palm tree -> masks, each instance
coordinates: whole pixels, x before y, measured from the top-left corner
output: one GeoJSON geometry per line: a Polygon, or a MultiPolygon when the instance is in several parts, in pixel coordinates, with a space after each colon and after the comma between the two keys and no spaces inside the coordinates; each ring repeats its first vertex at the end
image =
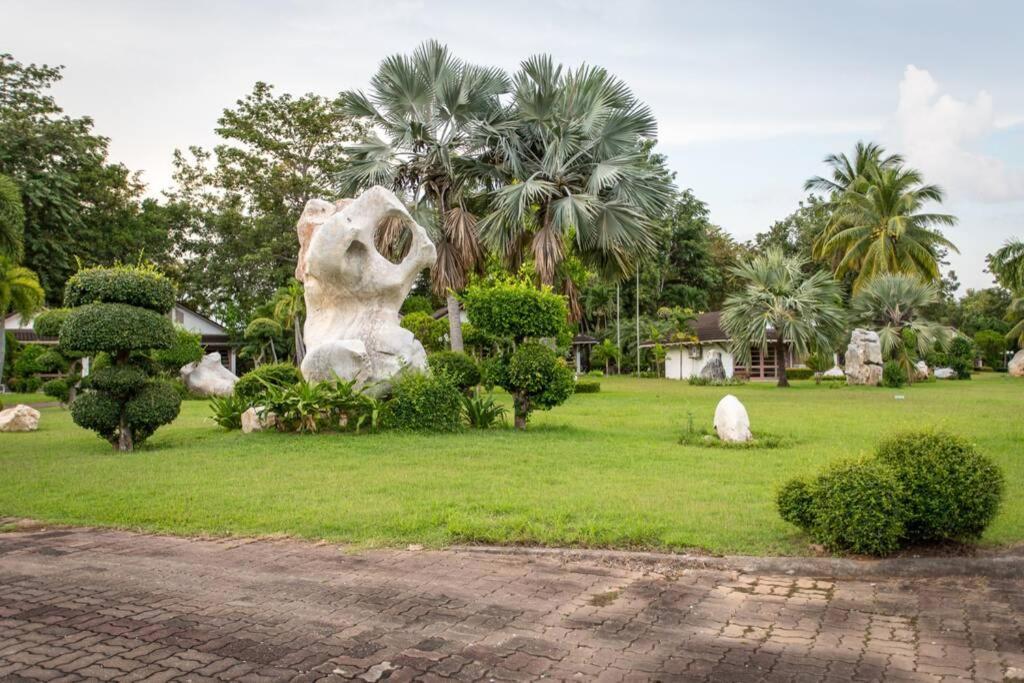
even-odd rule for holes
{"type": "Polygon", "coordinates": [[[865,176],[838,199],[833,226],[820,240],[816,250],[825,258],[831,257],[836,260],[835,274],[857,273],[852,287],[857,291],[875,276],[886,273],[908,273],[926,280],[939,280],[939,254],[941,249],[957,250],[954,244],[939,233],[933,226],[954,226],[958,221],[953,215],[923,212],[922,208],[929,201],[942,202],[944,194],[938,186],[923,184],[921,174],[917,170],[901,167],[871,167],[865,176]]]}
{"type": "Polygon", "coordinates": [[[658,219],[672,200],[672,181],[657,157],[649,152],[656,135],[656,122],[652,112],[635,98],[626,85],[603,69],[584,65],[573,71],[554,64],[549,55],[528,58],[514,78],[512,111],[516,125],[503,136],[500,146],[504,169],[512,180],[493,195],[493,210],[479,224],[483,242],[500,253],[514,269],[525,253],[532,257],[541,284],[553,285],[570,248],[586,267],[619,279],[633,271],[638,260],[655,252],[658,219]]]}
{"type": "Polygon", "coordinates": [[[778,387],[788,386],[785,364],[786,344],[790,345],[797,356],[805,356],[818,348],[830,348],[834,340],[844,332],[846,319],[842,305],[840,284],[822,270],[806,276],[802,271],[803,259],[785,256],[781,250],[773,248],[745,263],[731,269],[743,289],[726,299],[721,320],[723,327],[732,340],[732,354],[743,365],[751,361],[751,347],[758,347],[763,357],[767,354],[770,344],[774,343],[779,368],[778,387]]]}
{"type": "Polygon", "coordinates": [[[1006,334],[1008,340],[1017,342],[1019,346],[1024,347],[1024,240],[1013,239],[1006,242],[1006,244],[988,257],[989,270],[995,277],[998,283],[1012,292],[1013,296],[1007,315],[1008,320],[1015,323],[1010,331],[1006,334]]]}
{"type": "Polygon", "coordinates": [[[11,312],[18,313],[23,318],[31,317],[42,308],[45,296],[36,274],[28,269],[17,265],[7,256],[0,254],[0,385],[3,379],[3,369],[6,351],[6,337],[5,326],[6,318],[11,312]]]}
{"type": "Polygon", "coordinates": [[[305,353],[302,328],[305,312],[304,289],[302,283],[297,280],[292,279],[287,286],[279,290],[275,296],[273,316],[280,323],[284,330],[292,331],[294,336],[294,359],[296,364],[300,366],[305,353]]]}
{"type": "Polygon", "coordinates": [[[903,157],[897,154],[886,154],[884,148],[877,144],[858,141],[855,146],[852,159],[845,154],[829,154],[823,162],[832,168],[831,178],[816,176],[807,180],[803,186],[806,191],[819,192],[828,197],[838,198],[848,190],[856,188],[866,177],[869,170],[875,168],[893,168],[903,165],[903,157]]]}
{"type": "Polygon", "coordinates": [[[0,255],[4,254],[19,262],[23,254],[23,239],[25,215],[20,193],[17,184],[11,179],[4,175],[0,175],[0,255]]]}
{"type": "Polygon", "coordinates": [[[926,320],[922,317],[925,309],[940,300],[940,288],[933,282],[925,282],[911,275],[897,273],[880,275],[867,282],[851,301],[852,315],[857,322],[878,331],[883,354],[887,358],[900,362],[906,370],[908,378],[913,379],[911,351],[922,357],[937,347],[945,351],[953,337],[951,328],[926,320]],[[916,343],[915,349],[907,348],[910,343],[916,343]]]}
{"type": "Polygon", "coordinates": [[[386,58],[371,81],[370,92],[352,91],[342,94],[343,110],[350,115],[366,118],[374,130],[363,143],[350,147],[350,163],[338,178],[347,194],[374,185],[388,185],[412,203],[414,217],[432,233],[438,254],[430,276],[434,293],[447,298],[452,350],[462,351],[460,308],[455,293],[465,287],[469,273],[481,266],[482,252],[476,230],[477,218],[468,206],[472,193],[484,190],[488,175],[493,175],[493,167],[485,163],[488,147],[501,123],[504,110],[498,96],[509,91],[509,79],[502,70],[468,64],[452,56],[447,47],[433,40],[421,44],[411,56],[397,55],[386,58]]]}

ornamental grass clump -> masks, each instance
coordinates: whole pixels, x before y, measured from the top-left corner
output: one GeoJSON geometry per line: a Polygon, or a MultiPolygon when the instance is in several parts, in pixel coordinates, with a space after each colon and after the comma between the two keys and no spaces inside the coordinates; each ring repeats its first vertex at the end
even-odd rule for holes
{"type": "Polygon", "coordinates": [[[95,431],[118,451],[131,451],[146,440],[157,428],[174,420],[180,410],[180,398],[170,382],[153,379],[146,370],[151,365],[146,354],[154,350],[171,348],[175,340],[175,330],[167,315],[175,302],[174,288],[168,280],[151,268],[119,266],[112,268],[94,268],[83,270],[69,279],[65,289],[65,306],[72,309],[66,316],[59,330],[60,347],[85,355],[107,354],[111,364],[98,370],[83,384],[88,388],[71,403],[72,418],[79,426],[95,431]]]}

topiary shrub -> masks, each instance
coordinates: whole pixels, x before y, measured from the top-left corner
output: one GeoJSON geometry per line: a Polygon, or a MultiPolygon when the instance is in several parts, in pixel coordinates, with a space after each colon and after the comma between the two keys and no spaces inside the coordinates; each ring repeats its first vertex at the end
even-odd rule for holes
{"type": "Polygon", "coordinates": [[[174,330],[174,339],[170,348],[153,351],[152,359],[161,372],[176,377],[183,366],[201,359],[204,355],[201,343],[201,336],[177,325],[174,330]]]}
{"type": "Polygon", "coordinates": [[[272,364],[264,364],[245,374],[236,382],[234,390],[235,396],[246,401],[251,405],[256,404],[267,393],[267,384],[279,387],[284,387],[296,384],[303,379],[299,368],[290,363],[274,363],[272,364]]]}
{"type": "Polygon", "coordinates": [[[575,383],[574,392],[578,394],[589,393],[599,393],[601,388],[601,383],[597,381],[587,380],[580,380],[575,383]]]}
{"type": "Polygon", "coordinates": [[[446,374],[455,386],[464,392],[475,387],[480,384],[481,378],[480,368],[476,360],[464,353],[451,351],[440,351],[428,355],[428,365],[432,372],[446,374]]]}
{"type": "Polygon", "coordinates": [[[119,451],[130,451],[145,441],[160,426],[174,420],[180,409],[180,398],[169,384],[147,378],[148,352],[172,347],[175,337],[174,327],[166,315],[174,305],[174,289],[165,278],[151,269],[120,267],[83,270],[69,279],[65,289],[65,304],[73,308],[66,316],[59,329],[60,347],[85,354],[108,354],[109,365],[100,365],[94,378],[89,378],[84,392],[76,397],[71,405],[72,418],[80,426],[95,431],[119,451]]]}
{"type": "Polygon", "coordinates": [[[906,532],[908,539],[915,542],[949,539],[961,540],[978,538],[997,513],[1005,487],[1003,475],[997,465],[990,459],[982,455],[967,441],[952,434],[939,431],[912,431],[895,435],[883,441],[876,449],[877,458],[893,470],[904,491],[908,513],[906,532]]]}
{"type": "Polygon", "coordinates": [[[890,360],[885,362],[883,369],[883,373],[882,384],[887,387],[894,388],[898,388],[903,386],[907,383],[908,379],[906,370],[900,362],[895,360],[890,360]]]}
{"type": "Polygon", "coordinates": [[[971,371],[973,367],[974,353],[974,346],[971,340],[965,336],[957,335],[951,342],[947,353],[949,366],[956,372],[957,378],[962,380],[971,378],[971,371]]]}
{"type": "Polygon", "coordinates": [[[786,521],[806,531],[810,531],[813,521],[811,508],[813,500],[810,483],[802,479],[793,479],[782,486],[777,493],[776,502],[781,517],[786,521]]]}
{"type": "Polygon", "coordinates": [[[815,373],[811,368],[787,368],[786,371],[787,379],[796,380],[804,380],[813,378],[815,373]]]}
{"type": "Polygon", "coordinates": [[[462,404],[460,391],[445,374],[430,375],[418,372],[403,372],[392,381],[390,399],[384,404],[382,422],[385,427],[419,431],[450,432],[458,430],[461,426],[462,404]]]}
{"type": "Polygon", "coordinates": [[[48,309],[40,314],[33,320],[33,328],[36,334],[41,338],[59,338],[61,327],[70,313],[70,309],[64,308],[48,309]]]}
{"type": "Polygon", "coordinates": [[[537,290],[529,280],[504,279],[478,283],[468,288],[464,296],[467,314],[483,332],[497,339],[505,340],[505,348],[484,365],[484,384],[501,386],[513,396],[515,428],[525,430],[529,414],[536,409],[549,409],[566,401],[574,392],[574,374],[553,350],[538,340],[560,337],[566,329],[567,307],[564,297],[556,295],[547,286],[537,290]]]}
{"type": "Polygon", "coordinates": [[[64,379],[51,379],[42,385],[43,393],[65,404],[69,402],[70,392],[70,386],[68,381],[64,379]]]}
{"type": "Polygon", "coordinates": [[[811,486],[811,502],[807,513],[811,535],[830,550],[875,555],[886,555],[898,549],[904,536],[907,513],[904,496],[898,479],[892,470],[877,460],[867,459],[836,463],[816,478],[811,486]]]}
{"type": "Polygon", "coordinates": [[[438,320],[428,313],[420,311],[414,311],[403,316],[400,322],[401,327],[409,330],[424,347],[427,352],[435,352],[445,349],[445,336],[448,332],[448,325],[446,320],[438,320]]]}

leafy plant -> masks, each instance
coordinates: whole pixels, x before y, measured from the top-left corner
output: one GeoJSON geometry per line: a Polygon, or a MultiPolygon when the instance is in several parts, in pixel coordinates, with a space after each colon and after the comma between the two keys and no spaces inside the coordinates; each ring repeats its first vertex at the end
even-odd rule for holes
{"type": "Polygon", "coordinates": [[[908,374],[905,368],[899,361],[893,360],[889,360],[884,363],[883,370],[882,384],[886,387],[893,388],[899,388],[905,385],[908,381],[908,374]]]}
{"type": "Polygon", "coordinates": [[[469,426],[478,429],[488,429],[498,424],[504,424],[506,411],[503,405],[496,402],[492,395],[476,393],[469,395],[463,395],[461,398],[464,416],[469,426]]]}
{"type": "Polygon", "coordinates": [[[464,353],[452,351],[440,351],[428,355],[428,364],[432,372],[446,374],[461,391],[465,392],[480,384],[481,376],[479,367],[476,360],[464,353]]]}
{"type": "Polygon", "coordinates": [[[264,364],[243,375],[235,385],[234,394],[252,405],[259,403],[262,396],[266,393],[268,384],[278,387],[290,386],[302,380],[301,371],[291,363],[273,363],[271,364],[264,364]]]}
{"type": "Polygon", "coordinates": [[[241,418],[243,413],[250,408],[249,402],[242,398],[235,395],[220,397],[211,397],[209,401],[213,420],[220,426],[229,430],[241,429],[241,418]]]}
{"type": "Polygon", "coordinates": [[[442,374],[432,375],[418,372],[406,371],[393,380],[391,397],[384,405],[382,424],[387,427],[418,431],[448,432],[457,431],[461,425],[462,402],[460,399],[461,393],[448,377],[442,374]]]}

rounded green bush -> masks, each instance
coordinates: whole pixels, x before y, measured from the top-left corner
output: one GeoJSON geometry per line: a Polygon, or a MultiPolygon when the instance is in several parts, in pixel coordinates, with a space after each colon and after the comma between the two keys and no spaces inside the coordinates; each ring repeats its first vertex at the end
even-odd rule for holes
{"type": "Polygon", "coordinates": [[[465,353],[450,351],[440,351],[428,355],[428,364],[432,372],[446,374],[455,386],[463,391],[480,385],[481,377],[480,369],[475,359],[465,353]]]}
{"type": "Polygon", "coordinates": [[[601,388],[601,382],[590,380],[580,380],[575,383],[574,392],[578,394],[589,393],[599,393],[601,388]]]}
{"type": "Polygon", "coordinates": [[[900,483],[892,469],[877,460],[868,459],[838,462],[816,478],[812,485],[812,501],[808,514],[812,520],[811,535],[830,550],[875,555],[886,555],[898,549],[905,532],[907,512],[900,483]]]}
{"type": "Polygon", "coordinates": [[[546,410],[565,402],[574,393],[575,385],[573,373],[559,357],[549,348],[539,343],[532,342],[521,344],[509,359],[506,384],[502,387],[511,392],[522,393],[528,396],[531,408],[546,410]]]}
{"type": "Polygon", "coordinates": [[[142,369],[132,366],[113,366],[109,365],[93,372],[84,381],[89,388],[104,392],[118,398],[125,398],[138,391],[146,384],[148,377],[142,369]]]}
{"type": "Polygon", "coordinates": [[[42,338],[59,338],[61,327],[70,313],[70,309],[64,308],[57,308],[44,311],[37,316],[33,321],[33,328],[36,334],[42,338]]]}
{"type": "Polygon", "coordinates": [[[48,353],[47,347],[39,344],[26,344],[15,356],[12,364],[12,368],[15,374],[23,378],[27,378],[31,376],[45,371],[39,360],[44,354],[48,353]]]}
{"type": "Polygon", "coordinates": [[[157,380],[149,382],[125,404],[125,417],[133,432],[134,445],[139,445],[159,427],[173,421],[179,415],[181,400],[173,385],[168,380],[157,380]]]}
{"type": "Polygon", "coordinates": [[[445,336],[448,332],[448,324],[446,320],[438,320],[428,313],[419,311],[414,311],[403,316],[400,322],[401,326],[410,331],[428,352],[444,350],[445,345],[445,336]]]}
{"type": "Polygon", "coordinates": [[[813,498],[811,486],[807,481],[797,478],[787,482],[777,491],[776,502],[779,513],[782,519],[796,526],[805,531],[809,531],[813,525],[812,508],[813,498]]]}
{"type": "Polygon", "coordinates": [[[448,377],[442,374],[432,375],[416,372],[404,372],[392,381],[391,398],[385,403],[382,422],[386,427],[419,431],[448,432],[457,431],[461,425],[462,404],[459,390],[448,377]]]}
{"type": "Polygon", "coordinates": [[[548,287],[538,289],[529,280],[508,280],[477,284],[467,288],[464,297],[465,308],[474,325],[490,335],[517,340],[533,338],[557,337],[564,329],[569,315],[565,298],[552,292],[548,287]]]}
{"type": "Polygon", "coordinates": [[[967,441],[952,434],[938,431],[912,431],[898,434],[883,441],[876,449],[877,458],[892,469],[903,490],[907,508],[906,534],[909,540],[926,541],[946,539],[978,539],[997,513],[1005,487],[1003,474],[994,462],[980,453],[967,441]]]}
{"type": "Polygon", "coordinates": [[[893,360],[885,361],[883,368],[883,377],[882,382],[883,386],[891,388],[899,388],[903,386],[907,383],[908,379],[906,370],[900,362],[893,360]]]}
{"type": "Polygon", "coordinates": [[[83,352],[112,352],[169,348],[174,344],[175,332],[172,322],[166,317],[157,312],[122,303],[95,303],[76,308],[69,314],[60,331],[60,347],[83,352]]]}
{"type": "Polygon", "coordinates": [[[67,403],[70,395],[70,385],[68,381],[64,379],[51,379],[43,384],[42,389],[44,394],[56,399],[62,403],[67,403]]]}
{"type": "Polygon", "coordinates": [[[119,266],[110,268],[90,268],[81,270],[67,281],[64,294],[64,306],[72,308],[98,303],[123,304],[140,307],[159,313],[167,314],[175,305],[175,288],[168,279],[154,270],[141,267],[119,266]]]}
{"type": "Polygon", "coordinates": [[[152,354],[153,360],[162,371],[176,375],[183,366],[199,360],[203,357],[203,349],[201,343],[201,335],[176,326],[174,336],[174,342],[170,348],[157,350],[152,354]]]}
{"type": "Polygon", "coordinates": [[[85,391],[78,395],[70,408],[73,421],[81,427],[97,432],[100,436],[109,441],[115,439],[119,426],[121,406],[119,402],[110,396],[93,391],[85,391]]]}
{"type": "Polygon", "coordinates": [[[280,387],[291,386],[302,380],[302,376],[298,367],[289,363],[274,363],[262,365],[243,375],[235,384],[234,395],[252,404],[264,396],[267,390],[266,383],[280,387]]]}

